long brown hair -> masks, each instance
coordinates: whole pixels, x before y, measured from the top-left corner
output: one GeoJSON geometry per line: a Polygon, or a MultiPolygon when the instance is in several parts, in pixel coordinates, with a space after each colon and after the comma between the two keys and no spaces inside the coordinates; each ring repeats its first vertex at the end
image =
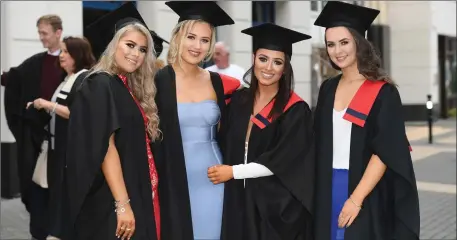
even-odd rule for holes
{"type": "MultiPolygon", "coordinates": [[[[397,85],[395,83],[387,73],[381,66],[381,58],[379,53],[376,49],[371,42],[364,38],[360,33],[355,30],[351,28],[347,27],[347,28],[353,37],[356,45],[356,52],[357,66],[360,74],[361,74],[367,79],[374,81],[383,80],[393,85],[397,85]]],[[[342,70],[334,63],[333,63],[329,55],[329,60],[332,67],[337,70],[342,70]]],[[[325,43],[327,46],[327,41],[325,36],[325,43]]]]}

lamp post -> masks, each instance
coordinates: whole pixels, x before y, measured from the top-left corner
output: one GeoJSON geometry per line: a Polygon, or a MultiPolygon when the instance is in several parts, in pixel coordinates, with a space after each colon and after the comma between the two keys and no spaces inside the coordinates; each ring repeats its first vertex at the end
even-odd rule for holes
{"type": "Polygon", "coordinates": [[[431,94],[428,94],[427,96],[427,100],[426,105],[428,118],[429,138],[429,144],[432,144],[433,142],[433,136],[432,131],[433,125],[432,127],[433,121],[433,103],[431,99],[431,94]]]}

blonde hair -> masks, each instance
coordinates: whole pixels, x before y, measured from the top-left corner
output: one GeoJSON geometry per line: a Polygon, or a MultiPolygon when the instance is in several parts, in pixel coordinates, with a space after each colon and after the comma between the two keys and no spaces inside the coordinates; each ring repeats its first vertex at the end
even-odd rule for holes
{"type": "Polygon", "coordinates": [[[153,141],[161,137],[161,133],[158,126],[159,124],[158,110],[154,99],[156,94],[156,88],[154,82],[154,76],[156,72],[155,63],[154,46],[152,38],[147,28],[139,23],[132,23],[118,30],[112,40],[111,40],[97,64],[92,69],[88,76],[98,72],[106,72],[112,75],[118,74],[119,72],[115,59],[115,54],[120,40],[128,31],[136,31],[142,34],[147,38],[148,46],[143,64],[135,71],[124,75],[129,79],[128,84],[133,94],[140,104],[143,109],[148,120],[147,127],[147,132],[153,141]]]}
{"type": "Polygon", "coordinates": [[[164,61],[160,59],[156,59],[155,64],[155,68],[159,70],[163,68],[165,66],[165,62],[164,61]]]}
{"type": "MultiPolygon", "coordinates": [[[[193,27],[195,23],[208,23],[202,20],[186,20],[178,23],[175,27],[172,32],[172,36],[170,41],[169,48],[167,56],[167,61],[169,65],[171,65],[177,62],[180,66],[183,58],[181,57],[182,51],[182,43],[189,33],[193,27]]],[[[214,53],[214,48],[216,37],[216,32],[214,27],[209,24],[212,32],[211,36],[210,45],[209,51],[205,57],[204,61],[207,61],[211,59],[214,53]]]]}

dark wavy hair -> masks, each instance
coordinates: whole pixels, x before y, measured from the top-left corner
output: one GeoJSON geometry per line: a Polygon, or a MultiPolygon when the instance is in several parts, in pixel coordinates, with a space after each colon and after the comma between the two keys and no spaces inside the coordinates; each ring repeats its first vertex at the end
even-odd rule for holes
{"type": "MultiPolygon", "coordinates": [[[[283,74],[279,80],[279,88],[277,93],[275,97],[274,96],[275,102],[273,107],[268,116],[268,118],[275,119],[281,115],[290,98],[292,89],[294,88],[294,78],[293,69],[291,63],[291,58],[285,53],[285,62],[284,70],[283,74]]],[[[255,61],[249,70],[245,73],[243,77],[243,81],[249,84],[250,86],[247,90],[249,93],[246,100],[250,100],[255,103],[255,99],[258,89],[258,80],[254,73],[255,61]],[[250,78],[250,83],[245,80],[250,78]]]]}
{"type": "Polygon", "coordinates": [[[70,56],[73,58],[75,64],[74,68],[74,72],[76,73],[83,69],[91,69],[96,62],[94,55],[93,55],[91,46],[89,42],[86,38],[73,37],[65,37],[63,40],[70,56]]]}
{"type": "MultiPolygon", "coordinates": [[[[373,81],[383,80],[391,84],[396,85],[389,75],[387,73],[381,66],[381,58],[379,53],[376,49],[371,42],[366,39],[358,32],[352,28],[346,27],[349,31],[353,37],[356,45],[356,52],[357,66],[360,74],[361,74],[366,78],[373,81]]],[[[330,63],[333,68],[340,71],[341,69],[334,63],[332,61],[327,51],[330,63]]],[[[327,41],[325,36],[325,43],[327,47],[327,41]]]]}

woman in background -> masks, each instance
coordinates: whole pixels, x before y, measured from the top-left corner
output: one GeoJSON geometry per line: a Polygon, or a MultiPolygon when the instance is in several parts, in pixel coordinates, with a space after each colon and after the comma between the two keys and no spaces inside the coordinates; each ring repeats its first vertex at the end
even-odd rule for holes
{"type": "MultiPolygon", "coordinates": [[[[49,227],[49,235],[60,239],[63,235],[63,228],[66,214],[63,213],[67,210],[67,203],[65,185],[63,176],[65,167],[66,147],[68,127],[68,120],[70,113],[69,109],[76,90],[74,86],[75,80],[95,64],[95,60],[89,43],[86,39],[75,37],[65,37],[61,44],[61,50],[59,58],[60,65],[67,74],[64,80],[58,87],[54,93],[50,101],[40,98],[30,103],[35,108],[39,110],[44,109],[50,114],[51,118],[49,129],[51,134],[48,153],[48,167],[49,213],[50,220],[49,227]]],[[[52,237],[47,238],[52,240],[52,237]]]]}

